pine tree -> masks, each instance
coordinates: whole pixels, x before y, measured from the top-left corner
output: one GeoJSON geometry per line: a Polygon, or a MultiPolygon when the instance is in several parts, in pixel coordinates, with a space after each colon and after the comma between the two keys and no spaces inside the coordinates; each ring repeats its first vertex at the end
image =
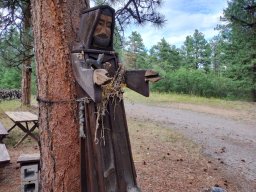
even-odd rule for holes
{"type": "Polygon", "coordinates": [[[181,57],[178,51],[175,46],[171,46],[163,37],[163,39],[151,48],[150,52],[151,60],[155,62],[151,64],[153,65],[157,65],[163,70],[167,72],[170,71],[178,69],[181,65],[181,57]]]}
{"type": "Polygon", "coordinates": [[[185,61],[186,65],[190,68],[196,69],[201,68],[205,69],[205,71],[209,71],[210,69],[210,63],[211,49],[209,44],[205,39],[203,33],[200,32],[196,29],[193,35],[194,36],[187,36],[183,47],[182,46],[182,51],[185,61]]]}
{"type": "Polygon", "coordinates": [[[240,82],[241,86],[251,90],[252,100],[256,102],[256,2],[249,0],[233,0],[228,2],[228,7],[224,11],[224,16],[223,20],[228,21],[228,25],[222,26],[222,31],[227,30],[229,33],[228,39],[230,44],[226,54],[228,55],[227,60],[229,64],[227,74],[231,78],[240,82]]]}
{"type": "Polygon", "coordinates": [[[30,0],[22,0],[10,1],[4,0],[0,2],[0,9],[2,12],[0,15],[0,19],[2,22],[0,28],[0,41],[3,42],[4,40],[6,48],[0,50],[0,58],[6,63],[10,66],[18,66],[22,64],[22,81],[21,85],[22,93],[22,103],[25,105],[30,105],[31,91],[31,77],[32,69],[31,64],[33,56],[33,50],[31,30],[31,16],[30,7],[31,3],[30,0]]]}
{"type": "Polygon", "coordinates": [[[127,68],[137,69],[146,68],[147,68],[147,65],[145,59],[147,56],[145,45],[143,44],[143,40],[141,36],[138,32],[135,31],[134,30],[128,38],[128,41],[124,44],[126,44],[124,56],[125,64],[127,68]]]}

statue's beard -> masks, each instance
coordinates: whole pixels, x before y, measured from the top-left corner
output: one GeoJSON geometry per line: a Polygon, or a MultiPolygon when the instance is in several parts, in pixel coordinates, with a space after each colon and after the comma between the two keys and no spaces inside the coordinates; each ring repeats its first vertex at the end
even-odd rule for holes
{"type": "Polygon", "coordinates": [[[101,35],[97,35],[93,37],[93,43],[95,46],[102,47],[108,47],[110,43],[110,37],[109,37],[104,34],[99,34],[101,35]]]}

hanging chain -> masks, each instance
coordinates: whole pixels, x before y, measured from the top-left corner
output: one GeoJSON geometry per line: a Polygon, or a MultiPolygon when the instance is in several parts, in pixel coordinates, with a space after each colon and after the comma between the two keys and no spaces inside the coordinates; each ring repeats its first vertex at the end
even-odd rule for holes
{"type": "Polygon", "coordinates": [[[62,100],[53,100],[43,99],[39,97],[37,97],[37,101],[43,103],[51,105],[54,104],[62,104],[73,103],[77,103],[78,101],[78,108],[79,112],[78,116],[79,120],[79,134],[80,138],[86,138],[86,135],[84,131],[85,115],[85,103],[88,103],[92,100],[90,98],[86,97],[78,99],[62,100]]]}

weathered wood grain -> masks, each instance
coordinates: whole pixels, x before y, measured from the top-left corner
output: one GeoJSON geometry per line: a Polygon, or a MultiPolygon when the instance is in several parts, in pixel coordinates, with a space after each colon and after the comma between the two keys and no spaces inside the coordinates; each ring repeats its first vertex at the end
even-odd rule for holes
{"type": "Polygon", "coordinates": [[[30,112],[5,112],[5,113],[9,118],[15,122],[29,122],[36,121],[38,120],[38,116],[30,112]]]}
{"type": "Polygon", "coordinates": [[[0,123],[0,137],[3,136],[8,135],[8,133],[4,126],[3,126],[1,122],[0,123]]]}
{"type": "Polygon", "coordinates": [[[39,153],[35,153],[33,154],[21,154],[18,159],[17,162],[20,163],[36,163],[40,161],[40,155],[39,153]]]}
{"type": "Polygon", "coordinates": [[[10,162],[10,157],[6,147],[5,144],[0,144],[0,164],[6,163],[10,162]]]}

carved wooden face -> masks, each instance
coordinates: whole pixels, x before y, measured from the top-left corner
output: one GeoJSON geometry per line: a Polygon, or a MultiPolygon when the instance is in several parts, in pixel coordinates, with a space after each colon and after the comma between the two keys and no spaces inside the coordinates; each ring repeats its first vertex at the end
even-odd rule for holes
{"type": "Polygon", "coordinates": [[[93,44],[94,46],[103,48],[109,46],[110,41],[111,39],[112,21],[112,17],[107,15],[101,14],[98,22],[93,35],[93,44]]]}

